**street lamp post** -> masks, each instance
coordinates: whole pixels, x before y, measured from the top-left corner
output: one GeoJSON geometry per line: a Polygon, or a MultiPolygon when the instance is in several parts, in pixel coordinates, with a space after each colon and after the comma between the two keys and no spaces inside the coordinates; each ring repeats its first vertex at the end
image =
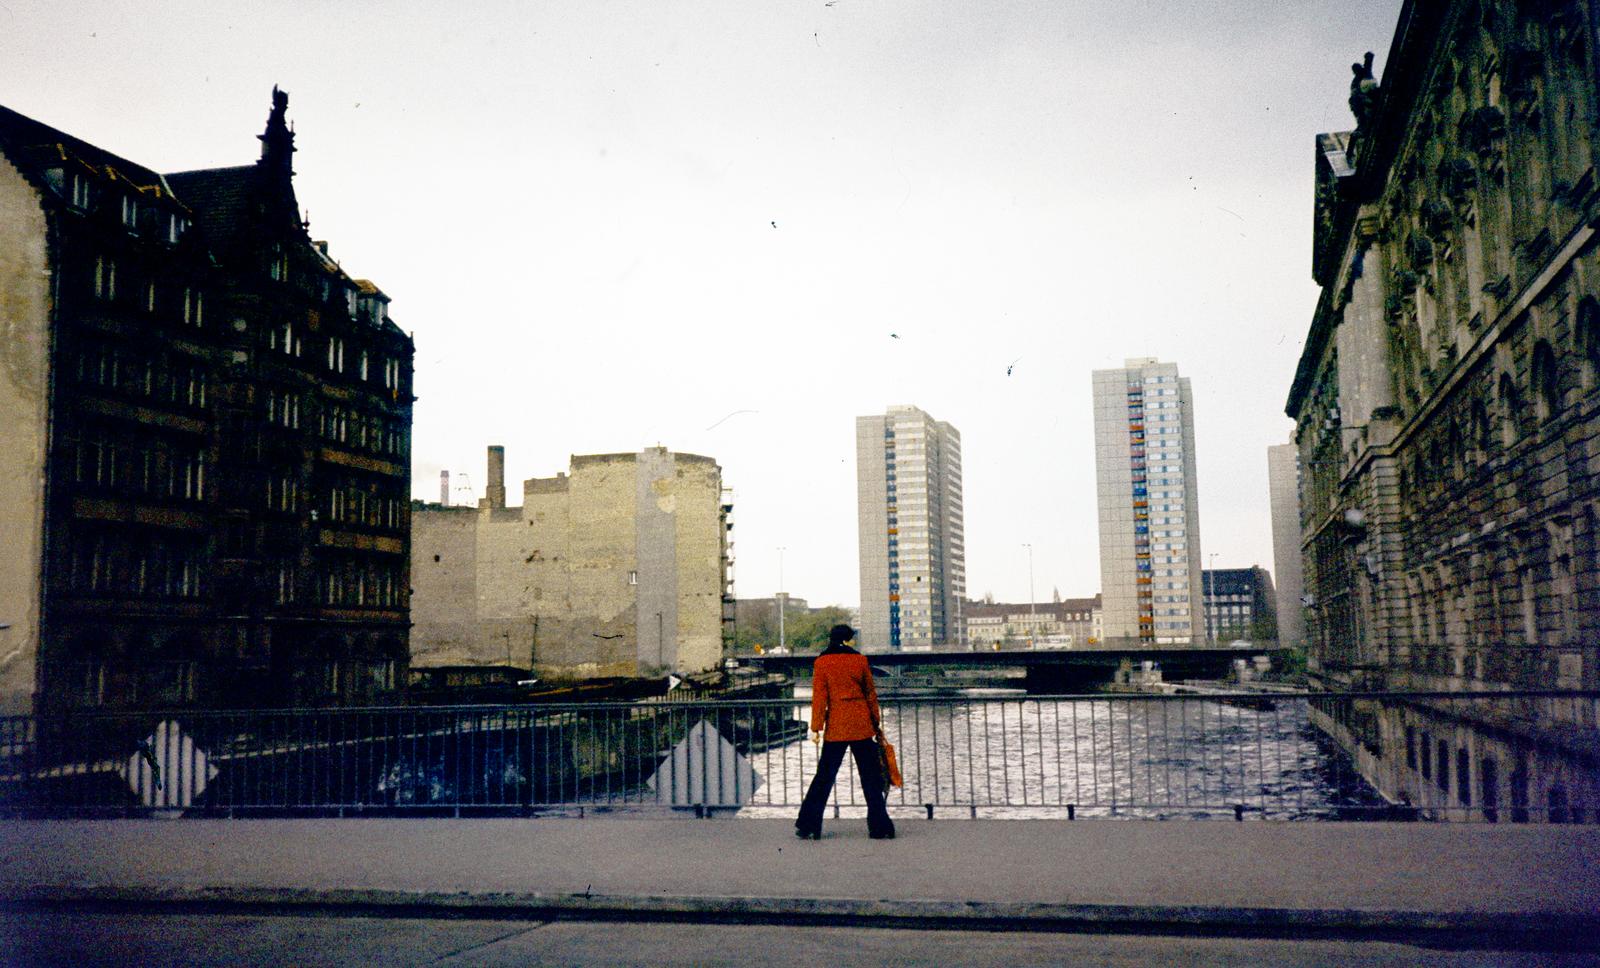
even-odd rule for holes
{"type": "Polygon", "coordinates": [[[783,569],[783,555],[785,548],[780,546],[778,550],[779,588],[776,595],[777,603],[779,628],[778,633],[780,648],[786,646],[786,631],[785,627],[786,607],[786,594],[783,589],[784,584],[783,569]]]}
{"type": "Polygon", "coordinates": [[[1033,550],[1031,543],[1024,543],[1023,546],[1028,549],[1029,571],[1029,603],[1030,607],[1029,616],[1029,635],[1028,640],[1030,650],[1034,648],[1034,637],[1036,624],[1035,609],[1033,550]]]}
{"type": "Polygon", "coordinates": [[[1215,596],[1215,574],[1214,561],[1217,553],[1210,553],[1208,557],[1209,567],[1206,574],[1209,590],[1207,594],[1207,600],[1204,605],[1208,642],[1214,646],[1216,642],[1213,614],[1216,607],[1215,596]]]}

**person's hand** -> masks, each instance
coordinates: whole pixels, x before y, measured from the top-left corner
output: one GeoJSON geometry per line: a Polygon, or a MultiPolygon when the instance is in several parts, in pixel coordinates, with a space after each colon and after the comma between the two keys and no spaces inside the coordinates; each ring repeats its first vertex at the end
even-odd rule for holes
{"type": "Polygon", "coordinates": [[[815,744],[820,745],[822,738],[822,733],[814,731],[810,733],[810,740],[815,744]]]}

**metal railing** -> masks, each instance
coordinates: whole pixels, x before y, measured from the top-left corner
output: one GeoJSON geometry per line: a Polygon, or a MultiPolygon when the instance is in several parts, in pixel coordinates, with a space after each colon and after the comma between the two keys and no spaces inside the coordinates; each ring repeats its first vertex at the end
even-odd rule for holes
{"type": "MultiPolygon", "coordinates": [[[[896,746],[905,786],[889,790],[891,812],[931,816],[1040,817],[1114,816],[1321,819],[1391,818],[1600,823],[1600,692],[1503,692],[1499,693],[1115,695],[984,698],[884,698],[884,732],[896,746]]],[[[798,807],[815,770],[819,750],[806,740],[807,702],[780,700],[78,714],[66,721],[0,718],[0,813],[57,815],[220,814],[490,814],[678,808],[759,816],[790,815],[798,807]]],[[[864,799],[848,759],[832,796],[836,815],[864,813],[864,799]]]]}

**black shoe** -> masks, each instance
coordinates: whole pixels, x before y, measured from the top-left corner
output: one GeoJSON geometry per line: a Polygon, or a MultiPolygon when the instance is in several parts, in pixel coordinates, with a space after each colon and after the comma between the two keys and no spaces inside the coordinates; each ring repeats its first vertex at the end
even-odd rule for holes
{"type": "Polygon", "coordinates": [[[796,837],[800,839],[821,840],[820,830],[809,830],[797,827],[795,833],[796,837]]]}
{"type": "Polygon", "coordinates": [[[886,832],[878,832],[869,834],[870,839],[895,839],[895,833],[892,829],[886,832]]]}

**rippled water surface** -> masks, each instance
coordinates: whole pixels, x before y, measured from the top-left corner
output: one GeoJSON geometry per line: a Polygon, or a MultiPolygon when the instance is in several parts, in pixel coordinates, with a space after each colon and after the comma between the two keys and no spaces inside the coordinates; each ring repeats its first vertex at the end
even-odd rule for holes
{"type": "MultiPolygon", "coordinates": [[[[1299,819],[1330,819],[1378,802],[1311,727],[1304,700],[1275,700],[1247,707],[1208,699],[1113,699],[926,700],[884,702],[885,731],[897,750],[905,784],[889,794],[895,813],[935,803],[938,814],[1009,818],[1064,817],[1070,804],[1078,816],[1202,817],[1233,816],[1240,806],[1249,814],[1299,819]]],[[[753,816],[787,815],[803,797],[816,765],[817,749],[803,737],[752,757],[761,780],[753,802],[740,813],[753,816]]],[[[862,812],[857,779],[847,756],[834,797],[844,816],[862,812]]],[[[809,707],[796,706],[795,718],[806,719],[809,707]]]]}

